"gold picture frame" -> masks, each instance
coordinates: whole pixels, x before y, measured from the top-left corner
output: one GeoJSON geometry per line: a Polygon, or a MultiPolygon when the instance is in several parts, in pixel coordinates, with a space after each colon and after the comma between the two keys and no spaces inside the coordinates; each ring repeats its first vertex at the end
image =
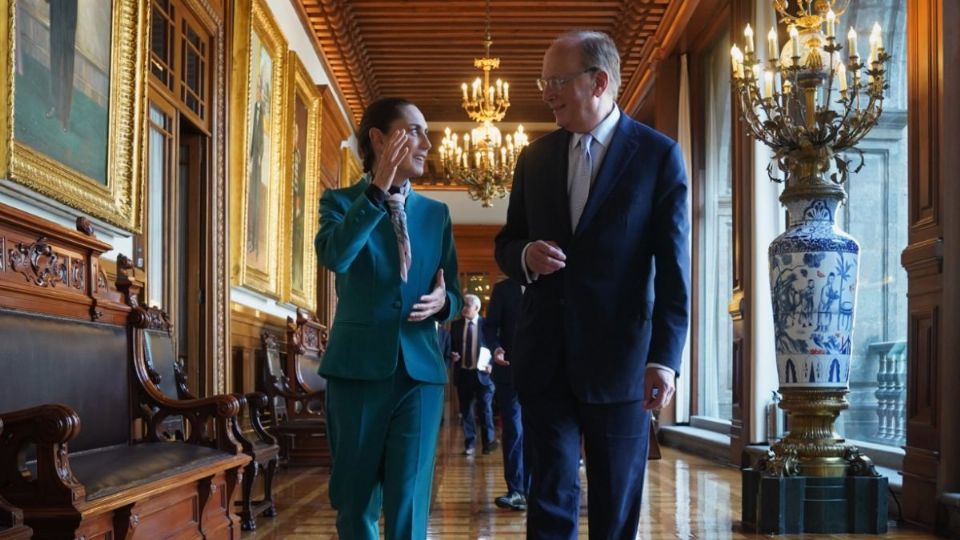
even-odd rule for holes
{"type": "Polygon", "coordinates": [[[361,162],[351,148],[344,146],[341,150],[341,162],[339,184],[341,188],[350,186],[358,180],[363,173],[363,167],[361,162]]]}
{"type": "Polygon", "coordinates": [[[230,166],[231,172],[231,279],[233,283],[274,297],[278,297],[278,263],[281,242],[280,225],[282,217],[280,194],[285,172],[283,167],[284,109],[287,43],[264,0],[237,1],[232,53],[235,60],[230,107],[238,121],[231,122],[230,166]]]}
{"type": "Polygon", "coordinates": [[[0,70],[4,82],[0,83],[0,176],[3,183],[12,182],[133,233],[141,232],[142,203],[143,123],[145,115],[148,3],[117,0],[55,10],[39,0],[12,0],[0,10],[0,42],[5,43],[0,59],[0,70]],[[102,32],[103,26],[109,26],[110,32],[102,32]]]}
{"type": "Polygon", "coordinates": [[[314,247],[314,238],[318,230],[320,134],[322,95],[294,50],[287,54],[287,78],[288,88],[284,113],[286,141],[283,164],[285,173],[282,208],[284,209],[282,242],[283,248],[280,260],[281,299],[311,311],[316,309],[316,285],[317,259],[314,247]]]}

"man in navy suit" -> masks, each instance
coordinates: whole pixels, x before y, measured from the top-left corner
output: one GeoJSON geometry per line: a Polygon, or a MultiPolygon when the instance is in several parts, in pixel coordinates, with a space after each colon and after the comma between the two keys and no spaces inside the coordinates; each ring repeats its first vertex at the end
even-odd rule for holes
{"type": "Polygon", "coordinates": [[[528,503],[527,538],[572,539],[577,537],[580,490],[578,468],[582,436],[587,470],[590,539],[633,539],[637,533],[648,443],[650,411],[665,406],[672,397],[688,323],[689,271],[687,181],[680,150],[676,142],[628,117],[614,103],[620,83],[620,61],[614,42],[604,33],[580,31],[558,37],[545,53],[539,87],[560,128],[528,145],[517,161],[506,223],[496,239],[496,258],[503,272],[527,285],[510,358],[523,409],[523,425],[534,467],[528,503]]]}
{"type": "Polygon", "coordinates": [[[463,453],[468,456],[475,454],[476,438],[475,408],[478,401],[481,409],[483,454],[488,454],[500,446],[495,436],[492,414],[492,405],[494,390],[494,384],[490,376],[489,350],[484,339],[483,322],[479,314],[481,306],[480,299],[476,295],[466,294],[460,318],[451,324],[451,358],[454,365],[454,383],[457,389],[464,433],[465,448],[463,453]],[[480,365],[481,349],[486,349],[486,365],[480,365]]]}
{"type": "Polygon", "coordinates": [[[504,476],[507,486],[507,495],[495,498],[495,503],[498,507],[524,511],[527,507],[526,495],[529,484],[529,471],[525,469],[523,449],[524,442],[519,399],[514,385],[510,360],[513,340],[519,316],[523,287],[518,281],[508,278],[499,282],[494,286],[484,323],[485,336],[489,347],[493,350],[494,366],[492,375],[495,385],[495,397],[500,413],[502,425],[502,449],[504,465],[504,476]]]}

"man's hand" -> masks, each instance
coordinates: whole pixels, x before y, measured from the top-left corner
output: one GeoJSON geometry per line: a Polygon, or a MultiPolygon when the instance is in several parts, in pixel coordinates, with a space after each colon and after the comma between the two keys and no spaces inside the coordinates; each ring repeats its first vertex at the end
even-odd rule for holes
{"type": "Polygon", "coordinates": [[[406,141],[406,132],[402,129],[398,129],[389,138],[384,148],[382,155],[378,155],[373,175],[372,182],[386,193],[394,183],[398,166],[409,153],[409,148],[404,145],[406,141]]]}
{"type": "Polygon", "coordinates": [[[672,398],[675,391],[673,371],[667,369],[653,368],[648,368],[645,373],[645,398],[643,406],[648,410],[658,410],[668,405],[672,398]]]}
{"type": "Polygon", "coordinates": [[[510,362],[505,360],[505,352],[502,347],[497,347],[494,352],[493,361],[498,365],[505,366],[509,366],[510,362]]]}
{"type": "Polygon", "coordinates": [[[460,362],[461,357],[459,353],[457,352],[451,352],[450,355],[451,362],[452,364],[456,364],[460,362]]]}
{"type": "Polygon", "coordinates": [[[439,312],[444,307],[446,300],[446,295],[445,282],[443,276],[443,270],[441,267],[436,274],[436,284],[433,290],[429,294],[421,296],[418,303],[413,305],[408,320],[414,322],[422,321],[431,316],[439,312]]]}
{"type": "Polygon", "coordinates": [[[542,275],[548,275],[565,267],[565,263],[566,257],[563,251],[557,246],[556,242],[539,240],[530,244],[525,253],[525,262],[527,270],[542,275]]]}

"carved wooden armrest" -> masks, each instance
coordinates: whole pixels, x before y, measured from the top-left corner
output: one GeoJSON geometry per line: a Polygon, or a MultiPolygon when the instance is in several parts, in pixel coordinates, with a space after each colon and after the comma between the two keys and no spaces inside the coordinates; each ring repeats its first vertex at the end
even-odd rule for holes
{"type": "Polygon", "coordinates": [[[32,408],[0,414],[0,420],[4,425],[4,433],[0,441],[0,483],[8,500],[15,505],[21,505],[42,502],[58,502],[70,504],[85,499],[85,489],[75,477],[69,465],[67,443],[80,433],[80,418],[74,410],[67,406],[59,404],[46,404],[32,408]],[[35,446],[37,459],[36,474],[32,473],[25,463],[25,447],[31,443],[35,446]]]}
{"type": "Polygon", "coordinates": [[[294,390],[289,387],[286,377],[274,377],[274,383],[270,393],[285,398],[300,401],[319,399],[323,399],[324,395],[324,391],[318,391],[306,393],[294,390]]]}
{"type": "Polygon", "coordinates": [[[254,430],[263,442],[271,444],[277,444],[276,439],[266,431],[262,422],[262,413],[266,411],[269,404],[269,399],[266,394],[259,392],[251,392],[244,395],[250,415],[251,424],[254,430]]]}
{"type": "Polygon", "coordinates": [[[170,416],[180,416],[186,420],[190,428],[185,442],[215,447],[234,454],[242,453],[242,449],[235,437],[235,426],[240,408],[240,401],[236,395],[221,395],[198,399],[175,400],[168,398],[152,385],[144,385],[145,403],[141,404],[143,415],[148,424],[147,435],[148,440],[157,441],[165,440],[161,434],[163,421],[170,416]],[[211,423],[214,427],[214,433],[209,432],[211,423]]]}

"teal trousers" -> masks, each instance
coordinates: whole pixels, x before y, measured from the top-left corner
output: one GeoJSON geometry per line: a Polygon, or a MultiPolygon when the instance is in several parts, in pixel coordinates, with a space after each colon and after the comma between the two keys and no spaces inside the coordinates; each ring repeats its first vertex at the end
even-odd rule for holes
{"type": "Polygon", "coordinates": [[[382,507],[385,520],[385,540],[422,540],[426,538],[436,448],[442,412],[444,386],[411,380],[401,360],[392,377],[378,381],[366,381],[336,378],[329,378],[326,393],[328,430],[332,459],[329,493],[332,505],[337,511],[337,530],[341,540],[379,540],[378,523],[382,507]]]}

